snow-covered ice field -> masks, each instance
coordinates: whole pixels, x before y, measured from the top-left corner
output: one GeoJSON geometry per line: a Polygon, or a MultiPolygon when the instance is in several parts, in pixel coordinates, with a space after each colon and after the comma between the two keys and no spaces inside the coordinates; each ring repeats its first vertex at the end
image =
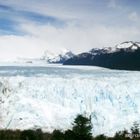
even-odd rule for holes
{"type": "Polygon", "coordinates": [[[0,128],[17,129],[40,128],[46,131],[51,131],[55,129],[61,129],[63,130],[71,127],[73,121],[77,114],[84,114],[88,116],[91,115],[93,127],[93,134],[99,134],[104,133],[110,135],[117,131],[122,129],[131,127],[135,121],[140,122],[140,72],[132,71],[127,71],[111,70],[97,67],[81,66],[64,66],[58,65],[36,66],[18,66],[1,66],[0,69],[0,128]]]}

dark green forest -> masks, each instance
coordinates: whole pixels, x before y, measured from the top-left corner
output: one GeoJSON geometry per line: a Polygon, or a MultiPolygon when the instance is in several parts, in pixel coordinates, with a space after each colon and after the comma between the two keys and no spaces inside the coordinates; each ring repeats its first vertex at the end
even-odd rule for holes
{"type": "Polygon", "coordinates": [[[129,130],[125,130],[118,132],[112,137],[105,136],[104,134],[99,135],[94,137],[91,132],[92,128],[91,119],[83,116],[82,115],[78,115],[74,120],[72,129],[69,129],[65,131],[57,130],[55,130],[51,133],[46,133],[41,130],[42,129],[32,130],[22,130],[24,131],[18,130],[10,130],[4,129],[6,130],[0,130],[0,140],[140,140],[140,132],[139,125],[136,123],[132,126],[130,132],[127,131],[129,130]]]}

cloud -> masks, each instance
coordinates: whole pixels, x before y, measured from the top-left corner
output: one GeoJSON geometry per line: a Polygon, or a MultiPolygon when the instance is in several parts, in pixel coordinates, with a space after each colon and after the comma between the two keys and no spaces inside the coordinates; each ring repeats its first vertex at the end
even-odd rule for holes
{"type": "Polygon", "coordinates": [[[1,10],[5,10],[12,11],[13,9],[9,6],[0,4],[0,8],[1,10]]]}
{"type": "MultiPolygon", "coordinates": [[[[80,10],[82,13],[82,7],[86,5],[87,2],[84,2],[84,0],[81,0],[81,2],[77,1],[67,1],[67,2],[64,0],[59,1],[57,0],[52,0],[54,1],[48,0],[47,2],[44,0],[41,1],[41,2],[37,0],[29,0],[31,1],[25,0],[21,0],[17,2],[18,1],[12,0],[6,0],[8,1],[0,2],[7,7],[12,7],[12,8],[17,10],[18,11],[22,10],[24,11],[28,11],[44,15],[48,15],[62,19],[77,18],[77,13],[78,15],[80,14],[75,11],[80,10]]],[[[91,0],[86,0],[89,1],[91,0]]]]}
{"type": "Polygon", "coordinates": [[[45,50],[49,50],[55,53],[61,52],[64,48],[69,49],[77,53],[90,50],[92,48],[108,47],[109,46],[113,47],[117,44],[127,40],[132,40],[137,41],[140,34],[140,30],[136,28],[122,28],[124,29],[108,27],[101,25],[94,26],[90,27],[78,27],[71,25],[68,26],[64,28],[58,28],[54,26],[50,25],[44,25],[36,26],[36,24],[30,23],[27,24],[25,24],[21,25],[21,29],[27,32],[29,34],[27,35],[22,36],[10,35],[4,36],[0,36],[0,60],[8,60],[6,59],[15,60],[16,58],[23,57],[32,58],[41,57],[43,54],[45,50]]]}
{"type": "MultiPolygon", "coordinates": [[[[59,0],[61,1],[57,0],[40,0],[42,1],[36,0],[19,0],[17,3],[17,0],[8,0],[4,1],[1,1],[1,4],[5,5],[14,9],[18,11],[27,11],[40,14],[43,15],[50,16],[59,19],[63,20],[67,20],[84,19],[82,20],[94,19],[96,14],[96,10],[99,8],[99,9],[101,8],[97,6],[96,5],[98,2],[95,0],[59,0]]],[[[104,2],[104,0],[103,0],[103,4],[104,2]]],[[[100,4],[98,5],[100,6],[100,4]]],[[[102,10],[104,10],[103,8],[102,10]]]]}
{"type": "Polygon", "coordinates": [[[137,12],[131,12],[128,16],[129,20],[134,21],[138,21],[139,20],[139,16],[138,16],[137,12]]]}
{"type": "Polygon", "coordinates": [[[118,3],[121,1],[113,0],[105,0],[101,1],[91,0],[74,0],[68,1],[64,0],[58,1],[60,0],[41,0],[41,2],[37,0],[19,0],[19,3],[15,0],[5,0],[7,1],[2,1],[0,6],[1,14],[5,19],[1,18],[1,23],[0,48],[0,60],[12,59],[16,59],[18,57],[40,57],[45,50],[50,50],[54,52],[60,52],[60,50],[66,48],[75,52],[78,53],[89,50],[93,48],[105,47],[109,46],[113,47],[118,43],[129,40],[139,41],[140,31],[139,27],[134,22],[130,26],[130,21],[138,19],[138,11],[130,13],[131,10],[127,10],[126,6],[122,9],[118,3]],[[108,3],[108,7],[104,6],[108,3]],[[2,27],[2,25],[7,27],[2,27]]]}
{"type": "MultiPolygon", "coordinates": [[[[35,22],[35,21],[37,22],[44,23],[44,24],[48,22],[56,22],[60,21],[58,22],[62,21],[57,18],[46,14],[42,12],[42,13],[37,12],[39,11],[35,11],[31,9],[18,8],[14,6],[12,6],[2,5],[1,3],[0,7],[0,11],[3,13],[0,15],[7,15],[9,19],[10,17],[11,16],[15,21],[17,17],[19,17],[27,19],[35,22]]],[[[19,5],[18,7],[20,7],[19,5]]],[[[6,16],[5,17],[6,19],[6,16]]]]}
{"type": "Polygon", "coordinates": [[[109,0],[108,5],[109,8],[114,8],[118,7],[117,2],[116,4],[116,0],[109,0]]]}
{"type": "Polygon", "coordinates": [[[24,57],[30,58],[39,57],[43,54],[42,53],[45,49],[43,48],[45,43],[41,40],[34,37],[28,36],[19,36],[11,35],[7,35],[5,36],[1,36],[0,39],[0,61],[12,61],[17,59],[18,58],[26,58],[24,57]]]}

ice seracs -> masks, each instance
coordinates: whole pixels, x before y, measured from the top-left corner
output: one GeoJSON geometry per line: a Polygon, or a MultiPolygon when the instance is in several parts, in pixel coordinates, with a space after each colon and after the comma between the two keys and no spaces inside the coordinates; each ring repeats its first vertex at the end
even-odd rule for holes
{"type": "Polygon", "coordinates": [[[93,127],[92,133],[95,135],[104,133],[108,135],[113,135],[116,131],[123,130],[124,128],[129,129],[133,124],[136,121],[140,122],[140,87],[139,89],[140,81],[140,73],[138,72],[119,71],[104,69],[97,67],[69,67],[65,66],[57,67],[59,66],[51,67],[50,66],[45,68],[41,67],[36,68],[34,67],[23,67],[19,68],[11,67],[0,69],[0,128],[13,129],[30,129],[41,128],[45,131],[52,131],[56,129],[64,130],[72,127],[72,123],[77,114],[84,114],[89,117],[91,114],[91,119],[93,127]]]}

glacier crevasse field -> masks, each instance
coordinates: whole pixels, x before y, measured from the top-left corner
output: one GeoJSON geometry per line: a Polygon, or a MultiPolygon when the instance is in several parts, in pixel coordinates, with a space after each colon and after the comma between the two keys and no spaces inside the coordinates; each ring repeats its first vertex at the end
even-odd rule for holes
{"type": "Polygon", "coordinates": [[[0,67],[0,128],[14,129],[18,129],[41,128],[45,131],[52,131],[55,129],[59,129],[64,130],[72,127],[72,123],[77,114],[83,114],[87,116],[91,116],[93,128],[93,134],[95,135],[103,133],[109,135],[113,135],[116,131],[130,128],[135,121],[140,122],[140,72],[134,71],[126,71],[112,70],[96,67],[68,66],[54,65],[50,65],[45,67],[41,66],[6,66],[0,67]]]}

